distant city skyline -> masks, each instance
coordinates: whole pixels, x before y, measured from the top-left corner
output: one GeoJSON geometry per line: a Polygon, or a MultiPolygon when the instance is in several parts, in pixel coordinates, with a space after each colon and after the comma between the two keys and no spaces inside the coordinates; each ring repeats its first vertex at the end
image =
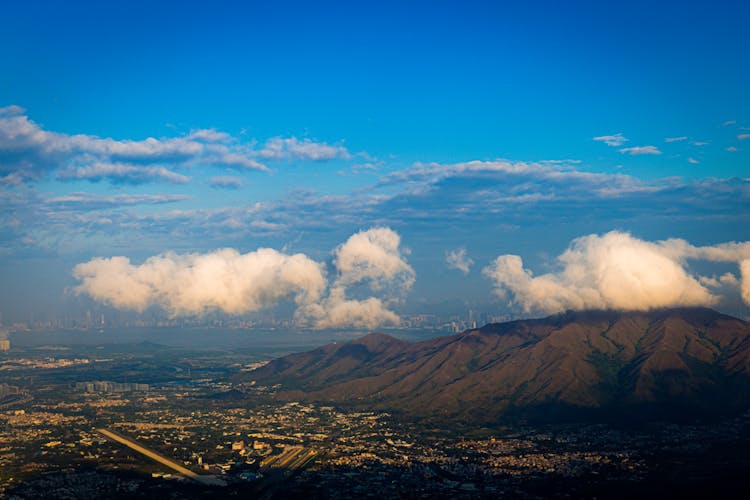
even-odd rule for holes
{"type": "Polygon", "coordinates": [[[156,310],[166,318],[199,322],[213,314],[228,318],[270,314],[303,327],[371,329],[404,326],[411,315],[434,314],[449,318],[471,308],[494,317],[529,317],[568,309],[708,306],[747,318],[750,288],[750,74],[744,61],[750,49],[750,6],[740,1],[698,5],[673,2],[618,4],[544,1],[519,4],[504,2],[385,3],[369,6],[342,3],[243,4],[47,2],[1,6],[8,27],[0,35],[0,239],[0,311],[3,324],[59,321],[93,311],[121,310],[125,314],[156,310]]]}

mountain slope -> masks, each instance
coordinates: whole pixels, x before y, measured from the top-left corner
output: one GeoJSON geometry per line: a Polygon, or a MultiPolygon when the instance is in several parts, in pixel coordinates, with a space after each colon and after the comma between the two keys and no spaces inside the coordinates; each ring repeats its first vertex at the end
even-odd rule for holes
{"type": "Polygon", "coordinates": [[[281,384],[280,398],[336,402],[352,402],[424,416],[448,416],[491,422],[511,415],[530,416],[559,415],[561,411],[590,414],[650,410],[655,417],[671,414],[707,415],[737,412],[750,408],[750,324],[705,308],[661,310],[645,313],[603,311],[561,314],[542,319],[486,325],[480,329],[412,344],[381,334],[372,334],[349,343],[328,345],[310,352],[280,358],[247,375],[262,385],[281,384]]]}

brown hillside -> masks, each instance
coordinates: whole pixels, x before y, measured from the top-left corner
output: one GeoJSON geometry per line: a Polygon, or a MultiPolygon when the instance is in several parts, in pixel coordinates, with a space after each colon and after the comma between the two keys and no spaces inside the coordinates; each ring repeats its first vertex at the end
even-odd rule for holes
{"type": "Polygon", "coordinates": [[[561,314],[542,319],[487,325],[479,329],[413,344],[376,332],[349,343],[327,345],[314,351],[283,357],[247,375],[262,385],[282,384],[279,397],[362,404],[424,416],[450,416],[497,420],[506,415],[527,413],[546,408],[562,408],[596,412],[648,407],[660,411],[693,412],[715,414],[742,411],[750,407],[750,323],[706,309],[674,309],[642,313],[605,311],[561,314]]]}

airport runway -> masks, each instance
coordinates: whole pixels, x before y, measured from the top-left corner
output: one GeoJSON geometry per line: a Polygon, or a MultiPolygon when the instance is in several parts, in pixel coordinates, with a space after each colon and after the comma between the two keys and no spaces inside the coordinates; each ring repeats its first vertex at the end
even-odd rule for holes
{"type": "Polygon", "coordinates": [[[198,474],[171,460],[153,451],[146,448],[134,441],[119,434],[113,432],[106,429],[101,428],[96,431],[112,440],[122,444],[150,458],[195,481],[206,485],[221,486],[226,486],[225,482],[213,476],[198,474]]]}

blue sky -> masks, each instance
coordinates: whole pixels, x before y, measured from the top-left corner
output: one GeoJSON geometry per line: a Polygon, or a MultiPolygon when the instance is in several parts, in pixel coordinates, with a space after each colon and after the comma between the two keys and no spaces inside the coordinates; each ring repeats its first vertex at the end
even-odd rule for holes
{"type": "MultiPolygon", "coordinates": [[[[208,252],[228,246],[247,253],[261,247],[304,253],[336,274],[334,249],[357,231],[385,225],[397,233],[417,280],[392,308],[409,312],[443,300],[474,301],[503,311],[508,307],[482,269],[500,254],[520,255],[537,274],[555,270],[555,258],[577,237],[620,229],[646,242],[678,237],[698,246],[750,240],[748,213],[750,158],[749,6],[739,2],[376,2],[141,3],[135,2],[16,2],[0,8],[5,23],[0,33],[0,161],[1,193],[0,245],[4,280],[0,303],[5,319],[25,319],[32,308],[58,310],[71,300],[72,266],[95,257],[127,256],[135,263],[164,252],[208,252]],[[474,263],[466,274],[446,264],[446,254],[461,248],[474,263]]],[[[696,278],[737,270],[691,261],[684,269],[696,278]]]]}

